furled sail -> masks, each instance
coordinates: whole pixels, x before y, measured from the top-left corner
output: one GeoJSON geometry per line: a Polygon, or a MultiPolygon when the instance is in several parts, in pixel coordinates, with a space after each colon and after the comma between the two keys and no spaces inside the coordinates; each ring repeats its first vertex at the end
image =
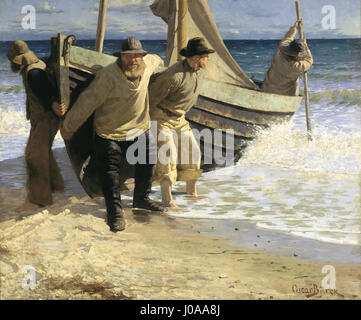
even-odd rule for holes
{"type": "MultiPolygon", "coordinates": [[[[186,17],[186,40],[199,36],[203,37],[206,41],[208,46],[214,49],[216,52],[210,55],[210,59],[207,66],[207,78],[217,81],[238,85],[245,88],[258,89],[258,87],[239,66],[229,52],[224,43],[212,16],[207,0],[190,0],[188,3],[188,11],[186,17]]],[[[167,47],[166,58],[166,65],[171,65],[176,62],[178,53],[183,48],[178,48],[177,38],[178,36],[178,10],[179,4],[177,0],[155,0],[150,7],[154,15],[161,17],[168,25],[167,47]]]]}

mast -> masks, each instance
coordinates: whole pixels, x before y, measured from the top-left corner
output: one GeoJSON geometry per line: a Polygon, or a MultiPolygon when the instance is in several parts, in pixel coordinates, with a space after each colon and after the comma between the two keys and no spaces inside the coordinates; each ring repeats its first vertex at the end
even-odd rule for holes
{"type": "Polygon", "coordinates": [[[103,47],[104,37],[106,26],[106,22],[107,6],[108,0],[100,0],[99,4],[98,23],[97,30],[95,47],[95,51],[101,52],[103,51],[103,47]]]}
{"type": "Polygon", "coordinates": [[[187,43],[186,42],[186,26],[187,20],[186,22],[186,17],[188,10],[188,0],[178,0],[178,51],[178,56],[177,60],[180,61],[183,59],[179,52],[182,48],[186,47],[187,43]]]}

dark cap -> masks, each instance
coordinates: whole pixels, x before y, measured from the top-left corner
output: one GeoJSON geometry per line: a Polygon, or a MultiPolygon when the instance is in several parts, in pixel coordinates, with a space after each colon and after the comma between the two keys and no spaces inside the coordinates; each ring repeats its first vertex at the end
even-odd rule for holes
{"type": "Polygon", "coordinates": [[[122,48],[120,51],[113,53],[114,56],[119,57],[120,57],[120,54],[135,53],[135,54],[138,53],[143,55],[144,57],[147,53],[148,55],[148,52],[143,50],[141,42],[136,38],[134,37],[129,37],[123,41],[122,44],[122,48]]]}
{"type": "Polygon", "coordinates": [[[293,40],[288,46],[284,47],[283,48],[283,52],[287,55],[293,57],[302,56],[305,52],[306,51],[304,42],[300,40],[293,40]]]}
{"type": "Polygon", "coordinates": [[[204,39],[200,37],[197,37],[190,39],[187,44],[187,47],[182,49],[179,53],[183,56],[188,57],[199,55],[214,53],[215,52],[214,50],[207,47],[204,39]]]}

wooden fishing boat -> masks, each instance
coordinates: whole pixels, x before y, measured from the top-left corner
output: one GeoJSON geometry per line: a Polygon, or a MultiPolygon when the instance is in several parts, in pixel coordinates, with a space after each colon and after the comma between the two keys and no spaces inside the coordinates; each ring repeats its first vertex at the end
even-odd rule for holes
{"type": "MultiPolygon", "coordinates": [[[[217,163],[216,154],[222,158],[227,154],[227,149],[237,150],[231,154],[232,159],[236,155],[235,161],[248,141],[253,139],[260,128],[265,128],[275,123],[287,120],[297,111],[301,103],[302,97],[286,96],[261,92],[257,84],[247,76],[233,59],[224,44],[215,25],[206,0],[195,0],[188,3],[186,0],[156,0],[151,7],[153,13],[163,18],[168,24],[168,37],[166,59],[166,65],[170,65],[180,59],[178,53],[180,48],[186,46],[186,39],[199,35],[204,37],[210,46],[216,50],[216,59],[212,57],[207,77],[201,84],[201,93],[196,105],[187,114],[187,118],[193,128],[199,130],[210,129],[214,133],[216,129],[224,135],[221,139],[201,140],[201,147],[203,155],[207,153],[207,149],[211,150],[212,162],[207,165],[212,166],[217,163]],[[227,130],[233,130],[234,134],[231,146],[227,144],[227,130]],[[165,3],[168,16],[163,16],[157,9],[164,9],[165,3]]],[[[59,34],[57,38],[52,38],[52,46],[51,55],[55,71],[57,75],[61,100],[70,108],[79,95],[95,76],[98,70],[114,62],[117,58],[98,51],[93,51],[76,46],[76,40],[74,36],[59,34]]],[[[67,150],[75,172],[89,196],[100,194],[96,177],[96,170],[91,161],[93,132],[92,117],[86,122],[66,144],[67,150]]],[[[102,39],[104,35],[105,16],[104,1],[106,6],[106,0],[101,0],[101,12],[98,23],[97,48],[102,47],[102,39]]],[[[124,182],[133,175],[132,167],[124,162],[124,182]]]]}

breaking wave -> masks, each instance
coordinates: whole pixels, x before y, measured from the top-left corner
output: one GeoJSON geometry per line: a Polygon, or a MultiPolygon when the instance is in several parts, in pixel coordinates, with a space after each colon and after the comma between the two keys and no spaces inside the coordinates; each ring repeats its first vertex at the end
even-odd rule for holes
{"type": "Polygon", "coordinates": [[[310,96],[310,102],[314,103],[318,103],[325,102],[332,104],[336,104],[348,106],[355,106],[353,105],[361,106],[361,90],[347,89],[349,90],[338,90],[318,91],[320,92],[315,91],[311,91],[310,96]]]}
{"type": "Polygon", "coordinates": [[[21,111],[9,111],[11,110],[4,111],[0,109],[0,134],[13,134],[28,135],[29,133],[30,125],[28,121],[26,119],[25,112],[21,111]]]}
{"type": "MultiPolygon", "coordinates": [[[[342,80],[359,79],[361,78],[361,75],[357,74],[339,74],[321,73],[309,73],[310,79],[316,79],[333,80],[338,81],[342,80]]],[[[342,70],[345,71],[347,70],[342,70]]]]}
{"type": "Polygon", "coordinates": [[[359,174],[361,171],[361,132],[344,132],[336,130],[332,131],[328,128],[320,125],[314,128],[312,132],[313,141],[308,141],[306,132],[295,127],[294,123],[290,122],[272,126],[271,128],[259,131],[256,139],[250,143],[246,150],[245,155],[240,159],[239,164],[261,164],[274,167],[279,167],[303,171],[308,171],[324,173],[345,174],[359,174]]]}
{"type": "Polygon", "coordinates": [[[8,85],[4,86],[0,86],[0,92],[3,93],[10,93],[10,92],[14,93],[18,93],[22,91],[24,91],[24,89],[23,85],[8,85]]]}

